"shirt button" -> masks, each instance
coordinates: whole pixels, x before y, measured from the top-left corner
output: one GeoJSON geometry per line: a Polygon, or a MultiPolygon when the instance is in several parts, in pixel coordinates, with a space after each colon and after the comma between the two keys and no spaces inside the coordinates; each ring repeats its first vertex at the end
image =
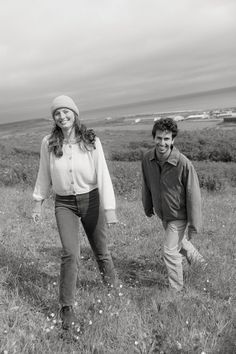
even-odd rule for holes
{"type": "Polygon", "coordinates": [[[69,145],[69,148],[73,147],[71,146],[73,145],[69,145]]]}
{"type": "Polygon", "coordinates": [[[71,180],[71,184],[74,184],[73,180],[72,182],[71,180]]]}
{"type": "Polygon", "coordinates": [[[73,159],[71,158],[73,157],[69,157],[69,160],[73,159]]]}
{"type": "Polygon", "coordinates": [[[70,169],[69,171],[71,174],[72,170],[72,169],[70,169]]]}

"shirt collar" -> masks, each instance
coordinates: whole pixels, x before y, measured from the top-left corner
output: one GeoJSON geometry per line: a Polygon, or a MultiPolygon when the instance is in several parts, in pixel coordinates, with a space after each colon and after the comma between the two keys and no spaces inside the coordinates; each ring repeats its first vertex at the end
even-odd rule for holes
{"type": "MultiPolygon", "coordinates": [[[[175,166],[177,165],[179,159],[180,153],[178,149],[174,146],[173,146],[172,150],[166,162],[167,162],[175,166]]],[[[155,147],[151,150],[150,157],[150,161],[152,160],[156,160],[156,149],[155,147]]]]}

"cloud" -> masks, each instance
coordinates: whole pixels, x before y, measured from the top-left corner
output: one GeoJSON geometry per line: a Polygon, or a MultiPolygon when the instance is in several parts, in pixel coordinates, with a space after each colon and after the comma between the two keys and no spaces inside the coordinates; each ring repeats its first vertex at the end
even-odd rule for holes
{"type": "Polygon", "coordinates": [[[0,111],[13,110],[12,106],[21,102],[23,115],[25,104],[37,108],[37,113],[53,96],[63,92],[80,96],[82,108],[87,109],[93,107],[131,102],[137,100],[174,95],[182,93],[236,85],[236,66],[235,62],[236,48],[235,42],[236,26],[234,15],[236,10],[235,1],[201,0],[84,0],[20,0],[9,0],[1,5],[0,24],[0,62],[1,72],[0,93],[4,104],[0,104],[0,111]]]}

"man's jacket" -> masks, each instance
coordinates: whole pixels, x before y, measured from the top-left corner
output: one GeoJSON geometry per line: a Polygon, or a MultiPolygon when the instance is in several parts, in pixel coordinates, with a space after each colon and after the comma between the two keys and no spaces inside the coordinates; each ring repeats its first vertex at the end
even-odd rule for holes
{"type": "Polygon", "coordinates": [[[176,148],[174,146],[169,157],[161,167],[158,162],[154,147],[144,155],[142,163],[142,173],[143,177],[142,190],[142,200],[145,213],[147,216],[151,216],[154,212],[164,221],[183,220],[187,220],[189,228],[194,232],[198,232],[201,226],[201,197],[198,177],[192,163],[176,148]]]}

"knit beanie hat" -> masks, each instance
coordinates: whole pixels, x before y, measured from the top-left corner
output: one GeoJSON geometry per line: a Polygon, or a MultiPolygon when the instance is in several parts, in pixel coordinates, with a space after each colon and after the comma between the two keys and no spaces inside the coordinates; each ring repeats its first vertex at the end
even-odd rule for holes
{"type": "Polygon", "coordinates": [[[60,108],[67,108],[73,111],[78,115],[79,115],[79,110],[75,103],[74,102],[70,97],[65,95],[60,95],[62,96],[57,96],[53,101],[51,107],[51,113],[53,117],[55,111],[60,108]]]}

